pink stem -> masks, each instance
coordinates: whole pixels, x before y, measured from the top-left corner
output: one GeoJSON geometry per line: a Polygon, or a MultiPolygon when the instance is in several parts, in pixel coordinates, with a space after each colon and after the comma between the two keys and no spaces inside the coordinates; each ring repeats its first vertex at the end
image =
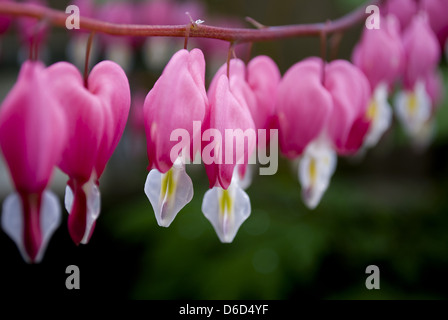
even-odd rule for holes
{"type": "MultiPolygon", "coordinates": [[[[83,29],[112,35],[131,36],[147,36],[185,37],[188,28],[189,30],[189,37],[210,38],[224,40],[235,43],[269,41],[284,38],[303,36],[318,36],[324,31],[328,34],[345,30],[367,18],[365,11],[366,6],[373,4],[379,5],[383,0],[373,0],[350,13],[336,20],[323,23],[288,25],[282,26],[268,27],[260,29],[238,28],[224,28],[205,25],[195,25],[195,27],[190,29],[191,24],[181,25],[143,25],[121,24],[109,23],[95,19],[83,17],[80,18],[80,28],[83,29]]],[[[66,20],[68,16],[65,12],[45,7],[40,7],[27,4],[12,2],[2,2],[0,5],[0,13],[16,16],[25,16],[43,19],[56,26],[65,27],[66,20]]]]}

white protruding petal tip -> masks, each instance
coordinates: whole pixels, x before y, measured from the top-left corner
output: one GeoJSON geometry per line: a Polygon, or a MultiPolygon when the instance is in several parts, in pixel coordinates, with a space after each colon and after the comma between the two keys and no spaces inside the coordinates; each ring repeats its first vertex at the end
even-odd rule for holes
{"type": "Polygon", "coordinates": [[[91,180],[83,186],[86,195],[87,201],[87,211],[86,218],[87,220],[85,233],[83,238],[81,241],[82,244],[87,244],[89,240],[93,225],[98,218],[100,213],[101,201],[101,197],[99,189],[97,185],[91,180]]]}
{"type": "Polygon", "coordinates": [[[164,227],[169,227],[181,209],[192,200],[194,191],[193,190],[193,184],[190,178],[186,172],[184,164],[176,162],[172,168],[165,174],[160,173],[158,170],[154,169],[149,172],[145,185],[144,190],[153,208],[158,225],[164,227]]]}
{"type": "Polygon", "coordinates": [[[5,199],[3,203],[2,214],[2,227],[5,233],[14,241],[18,248],[24,260],[28,263],[32,262],[31,261],[24,247],[23,230],[23,207],[19,195],[16,193],[12,193],[5,199]]]}
{"type": "Polygon", "coordinates": [[[371,125],[364,141],[364,147],[372,147],[376,145],[380,139],[390,126],[392,119],[392,111],[387,99],[388,95],[388,89],[386,84],[380,84],[375,90],[373,96],[368,109],[367,116],[371,121],[371,125]]]}
{"type": "Polygon", "coordinates": [[[431,117],[432,112],[431,101],[429,96],[426,90],[425,85],[422,81],[416,83],[413,91],[399,92],[396,97],[395,102],[395,109],[397,117],[402,124],[406,133],[413,139],[418,139],[418,137],[431,117]]]}
{"type": "Polygon", "coordinates": [[[50,239],[53,234],[59,226],[61,222],[61,210],[57,196],[51,192],[46,190],[43,195],[41,209],[41,216],[40,220],[43,238],[41,247],[36,257],[35,263],[39,263],[41,261],[50,239]]]}
{"type": "Polygon", "coordinates": [[[221,242],[226,243],[231,243],[235,237],[242,223],[250,216],[251,210],[251,206],[249,197],[243,189],[233,180],[227,191],[219,187],[215,187],[209,190],[205,193],[202,205],[202,210],[204,215],[210,222],[213,226],[221,242]]]}
{"type": "Polygon", "coordinates": [[[67,185],[65,190],[65,194],[64,203],[66,209],[69,214],[70,214],[71,211],[73,206],[74,195],[72,190],[70,186],[68,185],[67,185]]]}
{"type": "MultiPolygon", "coordinates": [[[[24,216],[22,202],[18,193],[11,193],[5,200],[3,204],[2,216],[1,221],[2,227],[5,232],[16,244],[24,260],[28,263],[32,262],[25,249],[24,242],[24,216]]],[[[59,203],[57,198],[51,191],[45,191],[42,196],[40,215],[40,225],[42,236],[42,242],[38,252],[34,261],[34,263],[39,263],[42,259],[49,242],[53,234],[60,224],[61,220],[61,212],[59,203]]]]}
{"type": "Polygon", "coordinates": [[[337,157],[336,153],[329,144],[324,141],[316,140],[309,144],[300,160],[298,174],[302,189],[302,198],[306,206],[310,209],[315,209],[320,202],[323,195],[328,188],[331,177],[335,170],[337,162],[337,157]]]}

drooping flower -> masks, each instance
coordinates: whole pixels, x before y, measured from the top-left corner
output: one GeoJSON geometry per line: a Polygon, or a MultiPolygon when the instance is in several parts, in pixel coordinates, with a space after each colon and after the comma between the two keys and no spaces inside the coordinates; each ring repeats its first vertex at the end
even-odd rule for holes
{"type": "MultiPolygon", "coordinates": [[[[249,157],[255,149],[256,139],[255,126],[248,105],[244,96],[244,92],[248,93],[239,77],[228,77],[224,74],[217,74],[214,78],[208,92],[210,104],[210,111],[209,118],[203,129],[203,145],[202,156],[211,187],[204,196],[202,208],[203,213],[213,226],[222,243],[232,242],[240,226],[250,216],[250,199],[240,185],[240,176],[238,172],[238,167],[247,165],[249,157]]],[[[238,72],[235,67],[231,72],[238,72]]]]}
{"type": "Polygon", "coordinates": [[[390,15],[382,18],[382,25],[380,29],[364,29],[361,41],[355,48],[353,54],[353,64],[363,71],[369,81],[372,92],[372,96],[367,113],[367,118],[371,120],[371,125],[364,142],[364,147],[372,147],[376,145],[383,134],[390,126],[392,119],[392,110],[388,102],[388,95],[391,87],[403,71],[404,55],[400,34],[399,24],[394,16],[390,15]]]}
{"type": "Polygon", "coordinates": [[[362,144],[371,122],[366,116],[369,102],[371,98],[371,89],[368,81],[365,75],[357,67],[345,60],[336,60],[326,65],[325,70],[325,87],[333,97],[333,108],[328,125],[327,132],[332,141],[334,147],[339,155],[352,155],[358,151],[362,144]]]}
{"type": "Polygon", "coordinates": [[[280,150],[286,157],[293,159],[305,154],[299,164],[299,176],[302,186],[302,197],[307,205],[311,208],[315,207],[328,186],[328,181],[333,173],[337,157],[327,136],[319,139],[328,123],[333,107],[332,97],[325,87],[322,78],[322,61],[318,59],[308,59],[294,64],[284,75],[279,86],[277,96],[277,112],[279,131],[279,138],[280,150]]]}
{"type": "Polygon", "coordinates": [[[319,135],[327,124],[333,105],[331,96],[324,86],[322,76],[322,61],[318,59],[308,59],[297,63],[290,67],[284,75],[279,85],[276,104],[279,129],[279,142],[281,152],[287,157],[291,159],[295,158],[301,155],[308,144],[319,135]]]}
{"type": "Polygon", "coordinates": [[[226,63],[218,70],[213,79],[208,90],[211,106],[211,118],[205,132],[212,133],[214,150],[215,163],[206,163],[206,169],[210,183],[210,190],[206,192],[203,200],[202,209],[205,216],[212,224],[220,240],[225,243],[232,242],[240,226],[249,216],[251,211],[250,200],[244,189],[248,188],[252,181],[252,172],[248,165],[249,157],[254,156],[255,146],[253,140],[258,140],[258,134],[261,130],[265,130],[263,141],[265,145],[259,141],[259,146],[265,147],[271,136],[265,132],[274,127],[275,111],[275,100],[277,88],[281,76],[276,64],[268,56],[258,56],[251,60],[247,66],[239,59],[231,59],[228,67],[226,63]],[[243,150],[240,155],[227,160],[228,151],[237,152],[243,150]],[[231,130],[235,135],[227,136],[226,130],[231,130]],[[214,139],[221,141],[223,136],[225,142],[221,144],[214,139]],[[229,78],[227,78],[227,68],[229,68],[229,78]],[[226,108],[230,108],[230,113],[227,113],[226,108]],[[245,139],[246,134],[248,140],[246,145],[245,139]]]}
{"type": "Polygon", "coordinates": [[[226,243],[231,243],[235,237],[242,223],[250,216],[251,210],[250,198],[240,185],[240,176],[236,170],[231,182],[231,183],[227,189],[217,186],[213,187],[205,193],[202,205],[202,211],[204,215],[211,223],[214,228],[217,235],[221,242],[226,243]]]}
{"type": "Polygon", "coordinates": [[[286,72],[279,85],[277,96],[277,112],[279,131],[280,149],[285,156],[291,159],[300,157],[298,174],[302,187],[302,197],[306,205],[311,209],[316,207],[327,188],[336,167],[337,159],[337,154],[346,155],[356,152],[361,146],[365,135],[369,127],[369,122],[365,117],[370,92],[368,81],[359,69],[345,61],[337,60],[325,65],[321,59],[315,58],[309,58],[294,65],[286,72]]]}
{"type": "Polygon", "coordinates": [[[403,76],[403,90],[397,94],[395,102],[395,109],[398,119],[401,121],[406,132],[412,139],[416,139],[418,135],[422,130],[432,114],[432,104],[425,83],[431,73],[434,73],[441,56],[438,42],[436,37],[430,27],[427,18],[423,13],[415,16],[408,28],[403,32],[403,44],[405,55],[405,66],[403,76]]]}
{"type": "Polygon", "coordinates": [[[146,97],[143,110],[145,122],[149,163],[148,169],[150,170],[145,185],[145,192],[154,210],[157,221],[160,226],[168,227],[174,219],[178,212],[193,198],[193,185],[185,170],[185,164],[188,160],[192,160],[200,149],[201,145],[196,142],[201,140],[201,124],[204,120],[208,111],[208,100],[205,89],[205,61],[202,52],[198,48],[191,51],[180,50],[173,56],[165,68],[161,76],[146,97]],[[180,143],[182,148],[176,148],[180,143]],[[194,122],[199,123],[195,128],[194,122]],[[179,137],[183,140],[178,142],[179,137]]]}
{"type": "Polygon", "coordinates": [[[447,20],[448,12],[448,1],[442,0],[421,0],[420,2],[421,7],[427,14],[430,26],[439,40],[440,47],[443,51],[445,45],[447,44],[448,36],[448,18],[447,20]]]}
{"type": "Polygon", "coordinates": [[[269,56],[258,56],[249,61],[247,67],[246,80],[255,96],[256,101],[256,105],[249,105],[250,110],[256,127],[258,129],[272,129],[275,125],[275,108],[278,85],[281,79],[281,75],[277,65],[269,56]]]}
{"type": "MultiPolygon", "coordinates": [[[[250,61],[246,67],[241,59],[231,59],[229,66],[229,81],[230,89],[236,98],[249,109],[257,131],[256,134],[259,148],[265,148],[269,142],[271,136],[269,130],[274,128],[276,119],[275,114],[275,106],[277,89],[281,76],[280,72],[275,62],[269,56],[257,56],[250,61]],[[263,134],[262,142],[259,139],[259,134],[263,134]]],[[[240,185],[245,189],[251,184],[251,172],[247,165],[239,166],[240,180],[240,185]]],[[[221,75],[227,74],[227,63],[219,68],[212,81],[209,88],[209,97],[215,93],[218,80],[221,75]]],[[[254,156],[249,153],[249,157],[254,156]]]]}
{"type": "Polygon", "coordinates": [[[396,98],[396,112],[398,120],[402,123],[405,131],[413,140],[414,147],[418,150],[423,150],[429,145],[433,138],[435,133],[435,115],[443,96],[443,82],[440,74],[436,70],[426,76],[423,80],[418,82],[413,92],[409,93],[399,93],[396,98]],[[423,107],[416,107],[418,106],[425,106],[423,107]]]}
{"type": "Polygon", "coordinates": [[[67,139],[66,119],[52,91],[46,89],[50,79],[42,63],[26,61],[23,65],[16,83],[2,104],[0,111],[0,145],[16,190],[13,194],[9,195],[3,203],[2,224],[3,229],[16,243],[25,261],[30,262],[40,262],[43,256],[48,243],[53,233],[60,223],[60,209],[58,199],[47,188],[55,165],[59,162],[67,139]]]}
{"type": "MultiPolygon", "coordinates": [[[[276,150],[278,149],[278,135],[276,131],[272,137],[273,130],[277,130],[276,116],[275,107],[276,103],[277,89],[281,79],[281,73],[276,63],[269,56],[258,56],[249,61],[246,70],[246,80],[255,97],[255,104],[248,104],[257,132],[257,146],[258,154],[263,151],[266,155],[266,149],[270,143],[276,150]],[[275,137],[275,141],[270,139],[275,137]]],[[[253,171],[248,167],[240,166],[240,185],[244,190],[251,184],[253,171]]]]}
{"type": "Polygon", "coordinates": [[[382,10],[382,14],[387,15],[391,15],[395,16],[398,20],[400,25],[401,30],[405,30],[411,22],[414,16],[418,11],[418,6],[416,0],[386,0],[381,9],[382,10]]]}
{"type": "Polygon", "coordinates": [[[99,179],[123,132],[130,106],[130,91],[127,78],[123,70],[116,63],[109,61],[103,61],[95,66],[91,72],[85,85],[82,77],[77,68],[71,64],[64,62],[57,63],[47,68],[51,81],[51,88],[56,94],[68,120],[69,137],[59,167],[70,177],[66,188],[65,205],[69,213],[68,228],[73,241],[77,244],[81,243],[86,244],[91,236],[97,219],[100,213],[100,202],[99,179]]]}

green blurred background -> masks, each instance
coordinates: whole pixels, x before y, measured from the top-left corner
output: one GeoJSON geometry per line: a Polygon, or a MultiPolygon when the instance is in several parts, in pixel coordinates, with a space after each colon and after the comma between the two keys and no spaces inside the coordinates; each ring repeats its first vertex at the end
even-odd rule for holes
{"type": "MultiPolygon", "coordinates": [[[[201,211],[202,198],[208,187],[208,181],[202,165],[187,168],[193,180],[195,197],[180,213],[168,229],[158,227],[150,204],[143,192],[147,163],[144,137],[135,134],[128,128],[101,181],[102,212],[89,245],[77,247],[71,242],[66,226],[67,216],[52,239],[42,263],[38,265],[25,265],[13,242],[2,232],[0,236],[1,259],[0,268],[0,291],[11,296],[57,296],[100,298],[169,299],[448,299],[448,105],[446,97],[437,114],[437,132],[435,140],[425,152],[416,152],[396,121],[378,146],[361,157],[340,158],[329,188],[316,210],[310,211],[302,204],[295,167],[282,157],[275,176],[255,176],[252,186],[248,189],[253,211],[231,244],[222,244],[201,211]],[[81,291],[65,290],[65,268],[72,264],[79,266],[81,275],[81,291]],[[381,290],[367,290],[365,268],[376,264],[381,270],[381,290]]],[[[332,1],[264,0],[241,1],[233,0],[211,0],[205,2],[209,13],[231,15],[242,21],[247,15],[267,25],[319,22],[339,17],[357,7],[363,1],[345,0],[332,1]]],[[[293,64],[303,58],[320,53],[319,40],[312,38],[297,38],[253,45],[252,55],[267,54],[275,60],[283,73],[293,64]]],[[[2,51],[0,97],[2,101],[15,80],[19,66],[16,57],[19,46],[14,29],[2,38],[2,51]]],[[[128,73],[132,89],[138,87],[148,91],[160,73],[147,70],[142,63],[141,52],[136,52],[134,68],[128,73]]],[[[67,59],[65,54],[68,38],[67,30],[54,27],[50,39],[48,64],[67,59]]],[[[359,36],[362,24],[344,34],[338,57],[349,59],[351,51],[359,36]]],[[[441,65],[446,95],[448,86],[448,73],[445,60],[441,65]]],[[[52,1],[52,8],[64,8],[68,2],[52,1]]],[[[178,39],[178,48],[183,47],[183,39],[178,39]]],[[[62,200],[63,188],[58,191],[62,200]]]]}

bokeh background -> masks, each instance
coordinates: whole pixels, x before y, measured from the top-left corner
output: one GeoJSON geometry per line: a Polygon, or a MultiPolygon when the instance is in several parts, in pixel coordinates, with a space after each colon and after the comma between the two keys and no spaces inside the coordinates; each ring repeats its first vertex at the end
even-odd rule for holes
{"type": "MultiPolygon", "coordinates": [[[[12,297],[69,297],[155,299],[447,299],[448,295],[448,106],[446,97],[437,114],[437,131],[435,139],[426,150],[418,152],[404,135],[396,121],[377,146],[360,157],[340,158],[329,188],[318,207],[313,212],[303,205],[294,164],[281,157],[277,174],[273,176],[254,176],[253,184],[248,190],[252,206],[252,213],[231,244],[222,244],[201,211],[202,198],[208,187],[208,181],[202,164],[187,168],[194,182],[195,198],[180,212],[168,230],[157,225],[152,208],[143,191],[147,173],[146,142],[136,119],[128,121],[127,129],[101,181],[102,211],[90,244],[76,247],[70,239],[67,228],[67,214],[50,242],[43,261],[38,266],[24,263],[15,245],[4,232],[0,232],[0,293],[12,297]],[[65,289],[66,267],[73,264],[80,268],[82,289],[69,291],[65,289]],[[377,265],[381,272],[381,290],[367,290],[365,269],[368,265],[377,265]]],[[[242,25],[250,27],[243,18],[249,16],[266,25],[277,25],[318,22],[338,18],[364,2],[353,0],[281,0],[210,0],[202,2],[206,16],[192,17],[213,24],[208,17],[230,17],[242,25]]],[[[274,58],[283,74],[294,63],[306,57],[320,54],[319,40],[307,37],[254,44],[251,55],[265,54],[274,58]]],[[[0,70],[0,101],[4,98],[16,79],[20,64],[27,55],[14,26],[1,37],[0,70]]],[[[133,94],[148,92],[164,67],[149,67],[145,62],[145,52],[142,48],[133,50],[131,67],[127,71],[133,94]]],[[[67,49],[72,35],[64,28],[51,28],[43,56],[47,64],[70,59],[67,49]]],[[[362,29],[361,24],[344,33],[337,57],[348,59],[362,29]]],[[[12,190],[8,174],[2,162],[0,172],[0,201],[12,190]]],[[[66,177],[56,171],[51,189],[58,193],[62,202],[66,177]]],[[[214,57],[216,66],[208,65],[208,81],[217,65],[226,62],[226,46],[214,57]]],[[[444,91],[448,96],[448,75],[445,57],[440,67],[444,77],[444,91]]],[[[171,51],[183,48],[183,39],[171,39],[171,51]]],[[[64,9],[69,1],[50,1],[50,7],[64,9]]],[[[99,49],[93,63],[103,59],[105,54],[99,49]]],[[[238,54],[245,59],[250,51],[243,49],[238,54]]],[[[133,112],[139,112],[137,102],[133,112]]]]}

